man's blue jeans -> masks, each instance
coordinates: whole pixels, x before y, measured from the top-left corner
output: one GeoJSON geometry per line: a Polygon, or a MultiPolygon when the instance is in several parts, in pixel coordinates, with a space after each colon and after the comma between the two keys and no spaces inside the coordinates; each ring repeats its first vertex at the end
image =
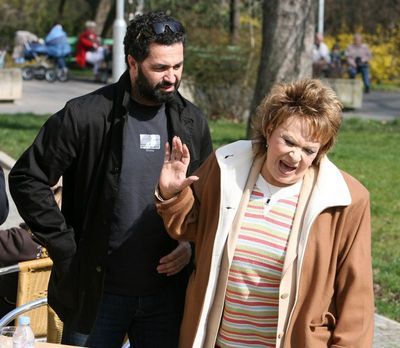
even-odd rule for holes
{"type": "Polygon", "coordinates": [[[84,335],[75,331],[71,325],[64,323],[64,327],[62,343],[66,344],[91,347],[96,348],[121,348],[126,334],[128,334],[130,342],[132,348],[174,348],[178,347],[179,330],[182,316],[184,297],[184,291],[176,289],[174,284],[159,293],[148,296],[136,296],[130,297],[104,293],[98,316],[93,330],[90,335],[84,335]]]}
{"type": "Polygon", "coordinates": [[[354,79],[357,73],[360,73],[361,74],[364,86],[364,90],[367,92],[369,92],[370,88],[369,69],[369,68],[368,64],[362,64],[356,67],[350,66],[349,66],[348,70],[349,76],[351,79],[354,79]]]}

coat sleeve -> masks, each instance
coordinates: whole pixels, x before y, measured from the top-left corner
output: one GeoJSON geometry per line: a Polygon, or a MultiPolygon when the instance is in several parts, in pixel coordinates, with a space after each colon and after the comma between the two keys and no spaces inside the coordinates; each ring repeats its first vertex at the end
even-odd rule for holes
{"type": "Polygon", "coordinates": [[[0,225],[4,223],[6,221],[9,211],[9,204],[7,195],[6,190],[4,172],[2,168],[0,166],[0,225]]]}
{"type": "MultiPolygon", "coordinates": [[[[220,182],[216,178],[219,174],[219,168],[216,160],[215,155],[211,155],[194,174],[198,176],[199,180],[195,182],[189,187],[186,188],[175,197],[167,201],[162,201],[156,200],[156,207],[159,214],[162,218],[166,229],[168,233],[172,238],[180,240],[188,240],[194,242],[197,238],[196,234],[199,226],[199,216],[203,200],[213,200],[217,203],[215,182],[220,182]]],[[[209,204],[206,208],[209,209],[209,204]]]]}
{"type": "Polygon", "coordinates": [[[51,257],[55,263],[72,258],[76,251],[76,246],[73,229],[67,225],[65,219],[56,202],[51,187],[55,185],[63,174],[73,163],[79,150],[79,144],[83,141],[80,136],[76,120],[68,104],[63,110],[49,118],[42,128],[33,143],[22,155],[17,161],[10,173],[9,178],[10,191],[21,216],[41,243],[46,247],[51,257]]]}
{"type": "Polygon", "coordinates": [[[40,252],[41,246],[33,240],[29,232],[21,228],[15,228],[17,227],[4,230],[0,230],[0,262],[4,265],[10,265],[22,261],[35,259],[40,252]]]}
{"type": "Polygon", "coordinates": [[[346,224],[347,236],[342,242],[342,251],[338,262],[335,289],[335,300],[338,320],[334,331],[332,343],[332,348],[341,347],[372,347],[374,324],[374,301],[372,272],[371,247],[370,205],[368,192],[364,189],[366,198],[362,199],[357,199],[352,205],[352,211],[346,224]]]}

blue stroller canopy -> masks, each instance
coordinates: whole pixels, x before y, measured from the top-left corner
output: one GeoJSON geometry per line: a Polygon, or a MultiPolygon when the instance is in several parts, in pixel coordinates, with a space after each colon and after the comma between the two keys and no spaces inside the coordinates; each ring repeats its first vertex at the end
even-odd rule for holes
{"type": "Polygon", "coordinates": [[[45,43],[47,48],[47,52],[49,56],[58,58],[59,57],[63,57],[71,53],[71,47],[68,41],[67,35],[59,23],[52,28],[48,34],[45,39],[45,43]]]}

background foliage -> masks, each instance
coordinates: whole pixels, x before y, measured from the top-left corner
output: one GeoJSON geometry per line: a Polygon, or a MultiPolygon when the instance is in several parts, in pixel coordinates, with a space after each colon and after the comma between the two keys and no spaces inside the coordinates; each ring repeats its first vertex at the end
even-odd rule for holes
{"type": "MultiPolygon", "coordinates": [[[[33,32],[39,37],[44,37],[50,29],[53,23],[58,20],[58,11],[59,1],[43,0],[0,0],[0,46],[5,47],[12,48],[14,33],[18,30],[27,30],[33,32]]],[[[93,17],[90,8],[90,1],[74,0],[66,0],[66,4],[61,20],[65,30],[72,36],[80,31],[85,20],[93,17]]]]}

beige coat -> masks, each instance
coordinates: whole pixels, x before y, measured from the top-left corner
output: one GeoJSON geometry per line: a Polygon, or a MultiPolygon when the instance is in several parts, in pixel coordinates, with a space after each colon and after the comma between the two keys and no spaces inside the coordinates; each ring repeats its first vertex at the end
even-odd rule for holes
{"type": "MultiPolygon", "coordinates": [[[[367,190],[351,176],[338,170],[325,156],[318,168],[311,168],[304,178],[297,209],[285,259],[279,294],[279,313],[276,346],[285,348],[350,347],[371,347],[373,334],[373,315],[374,311],[371,257],[369,195],[367,190]]],[[[181,328],[180,348],[203,347],[214,348],[223,309],[227,278],[235,247],[241,219],[264,159],[260,157],[255,159],[249,141],[240,141],[218,149],[196,173],[201,179],[171,200],[157,203],[157,207],[170,235],[175,238],[195,241],[195,268],[188,285],[184,316],[181,328]]]]}

